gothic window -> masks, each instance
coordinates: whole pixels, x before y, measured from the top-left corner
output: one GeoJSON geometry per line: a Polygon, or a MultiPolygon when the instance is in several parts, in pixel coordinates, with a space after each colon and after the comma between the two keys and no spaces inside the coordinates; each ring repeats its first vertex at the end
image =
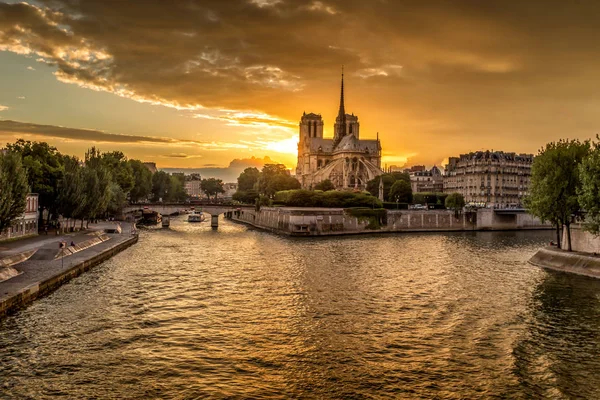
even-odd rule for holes
{"type": "Polygon", "coordinates": [[[353,124],[350,124],[349,127],[349,133],[352,134],[353,132],[353,124]]]}

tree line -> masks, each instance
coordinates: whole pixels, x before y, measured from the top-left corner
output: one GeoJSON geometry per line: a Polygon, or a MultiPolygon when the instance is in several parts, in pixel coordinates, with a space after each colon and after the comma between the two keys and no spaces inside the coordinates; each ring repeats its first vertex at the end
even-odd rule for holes
{"type": "Polygon", "coordinates": [[[558,248],[562,248],[561,228],[565,230],[567,235],[567,250],[572,251],[571,238],[571,223],[582,221],[584,229],[596,235],[600,234],[600,143],[588,140],[584,141],[574,140],[560,140],[548,144],[539,151],[532,164],[531,181],[528,195],[525,199],[525,205],[529,212],[542,220],[551,222],[555,228],[558,248]]]}
{"type": "Polygon", "coordinates": [[[73,224],[75,220],[87,221],[119,213],[127,203],[149,199],[153,200],[178,201],[184,200],[187,196],[184,189],[183,177],[174,176],[161,171],[153,174],[140,160],[128,159],[121,151],[103,152],[94,147],[86,151],[83,161],[76,157],[62,154],[54,147],[45,142],[34,142],[20,139],[13,143],[9,143],[0,154],[0,231],[10,226],[11,222],[22,214],[25,208],[27,192],[38,193],[40,218],[45,215],[46,219],[40,221],[40,225],[47,224],[61,215],[73,224]]]}
{"type": "Polygon", "coordinates": [[[272,199],[277,192],[282,191],[296,189],[300,189],[301,186],[299,181],[290,175],[290,174],[283,164],[265,164],[260,172],[256,167],[246,168],[237,179],[238,183],[237,191],[232,198],[237,201],[249,204],[254,204],[257,200],[267,202],[272,199]]]}

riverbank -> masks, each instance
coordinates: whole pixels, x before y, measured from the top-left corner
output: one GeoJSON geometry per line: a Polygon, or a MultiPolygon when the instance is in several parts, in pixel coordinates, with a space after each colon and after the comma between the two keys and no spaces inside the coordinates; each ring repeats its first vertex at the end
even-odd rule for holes
{"type": "Polygon", "coordinates": [[[225,218],[271,232],[291,236],[329,236],[367,234],[409,232],[430,232],[508,230],[551,229],[550,224],[544,224],[534,217],[520,210],[499,212],[489,209],[483,209],[457,215],[452,211],[446,210],[386,210],[326,208],[263,207],[258,211],[251,209],[243,209],[225,212],[225,218]]]}
{"type": "Polygon", "coordinates": [[[529,261],[530,264],[543,268],[597,278],[600,278],[600,257],[593,254],[581,252],[570,252],[552,247],[546,247],[538,251],[529,261]]]}
{"type": "MultiPolygon", "coordinates": [[[[0,283],[0,317],[13,312],[37,299],[50,293],[65,283],[127,248],[138,241],[138,236],[132,234],[127,230],[120,234],[105,234],[106,239],[90,247],[84,248],[67,256],[56,258],[57,248],[40,248],[30,259],[13,266],[20,274],[0,283]]],[[[92,231],[89,235],[96,235],[92,231]]],[[[81,243],[89,242],[89,239],[81,243]]]]}

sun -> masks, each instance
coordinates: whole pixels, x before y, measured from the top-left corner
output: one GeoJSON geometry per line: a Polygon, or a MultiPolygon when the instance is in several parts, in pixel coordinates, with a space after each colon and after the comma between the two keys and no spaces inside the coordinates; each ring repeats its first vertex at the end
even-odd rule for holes
{"type": "Polygon", "coordinates": [[[268,150],[274,151],[280,153],[288,154],[292,154],[296,155],[298,151],[298,145],[297,138],[291,137],[292,138],[284,139],[279,141],[267,143],[266,148],[268,150]]]}

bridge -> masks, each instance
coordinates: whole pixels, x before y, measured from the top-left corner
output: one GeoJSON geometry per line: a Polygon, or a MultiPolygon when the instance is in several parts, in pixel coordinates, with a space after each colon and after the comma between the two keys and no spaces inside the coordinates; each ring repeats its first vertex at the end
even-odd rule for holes
{"type": "Polygon", "coordinates": [[[218,227],[218,216],[227,212],[234,211],[241,209],[250,209],[254,210],[254,206],[244,205],[236,205],[229,203],[221,203],[199,202],[196,203],[134,203],[127,206],[123,209],[123,214],[129,214],[138,211],[148,210],[157,212],[163,215],[170,215],[189,212],[193,210],[203,212],[211,215],[211,225],[214,229],[218,227]]]}

